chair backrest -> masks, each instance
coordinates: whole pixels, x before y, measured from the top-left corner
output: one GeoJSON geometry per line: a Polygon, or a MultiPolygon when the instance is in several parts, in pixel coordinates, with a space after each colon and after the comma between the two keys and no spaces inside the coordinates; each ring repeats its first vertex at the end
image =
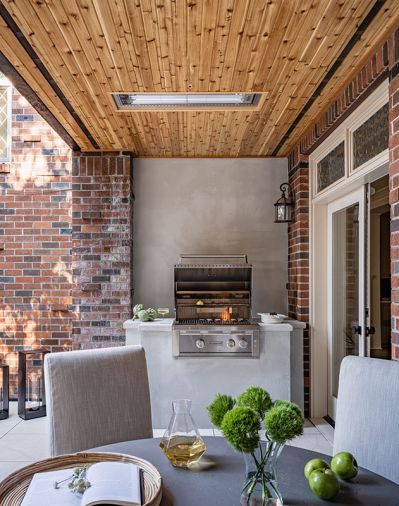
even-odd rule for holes
{"type": "Polygon", "coordinates": [[[80,451],[115,442],[152,437],[152,425],[149,388],[145,353],[141,345],[55,353],[47,354],[45,361],[45,385],[50,437],[50,451],[53,456],[68,453],[80,451]]]}
{"type": "Polygon", "coordinates": [[[353,454],[357,460],[359,465],[393,481],[399,483],[399,374],[399,362],[351,356],[344,358],[341,365],[334,442],[334,454],[344,450],[353,454]]]}

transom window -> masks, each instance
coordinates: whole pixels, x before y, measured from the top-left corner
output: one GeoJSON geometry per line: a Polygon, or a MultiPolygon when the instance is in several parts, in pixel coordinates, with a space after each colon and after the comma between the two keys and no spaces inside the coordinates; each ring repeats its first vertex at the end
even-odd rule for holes
{"type": "Polygon", "coordinates": [[[314,198],[322,197],[326,194],[354,179],[361,177],[374,167],[380,166],[388,161],[388,146],[389,130],[388,107],[388,82],[384,81],[354,112],[339,125],[323,143],[314,150],[310,157],[311,166],[312,194],[314,198]]]}
{"type": "Polygon", "coordinates": [[[320,192],[345,176],[345,149],[344,142],[341,142],[321,160],[317,164],[317,191],[320,192]]]}
{"type": "Polygon", "coordinates": [[[376,112],[353,132],[353,169],[356,169],[383,151],[388,148],[389,132],[388,104],[386,104],[376,112]]]}

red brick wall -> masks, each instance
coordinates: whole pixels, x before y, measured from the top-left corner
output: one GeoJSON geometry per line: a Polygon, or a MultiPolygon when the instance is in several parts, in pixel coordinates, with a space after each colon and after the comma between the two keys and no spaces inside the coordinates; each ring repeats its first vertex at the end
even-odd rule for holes
{"type": "MultiPolygon", "coordinates": [[[[0,253],[0,354],[11,365],[14,373],[16,362],[16,351],[24,347],[44,347],[54,350],[70,349],[71,343],[71,334],[73,314],[68,309],[71,299],[71,196],[71,151],[55,132],[49,127],[21,95],[14,90],[12,114],[12,159],[10,164],[0,166],[0,246],[4,248],[0,253]]],[[[15,383],[15,374],[11,376],[15,383]]]]}
{"type": "Polygon", "coordinates": [[[298,150],[289,157],[289,179],[295,198],[295,205],[294,222],[289,225],[288,234],[288,255],[289,259],[288,270],[288,305],[289,315],[301,321],[307,322],[309,318],[309,170],[308,157],[299,153],[298,150]]]}
{"type": "MultiPolygon", "coordinates": [[[[300,153],[298,148],[289,156],[289,179],[295,198],[295,209],[294,222],[289,224],[288,233],[288,311],[290,316],[304,322],[309,323],[309,168],[308,157],[300,153]]],[[[310,338],[309,325],[304,332],[304,410],[307,417],[310,413],[310,338]]]]}
{"type": "Polygon", "coordinates": [[[124,340],[123,321],[131,316],[131,232],[133,202],[130,154],[112,153],[80,154],[72,156],[71,150],[15,89],[13,93],[12,163],[0,166],[0,359],[11,365],[12,395],[16,394],[16,362],[18,349],[44,347],[53,351],[122,344],[124,340]]]}
{"type": "Polygon", "coordinates": [[[93,153],[87,153],[73,157],[72,198],[73,280],[74,284],[73,299],[73,309],[80,314],[74,325],[74,344],[84,348],[88,347],[117,345],[123,343],[125,339],[121,322],[131,317],[131,289],[132,214],[133,202],[132,157],[128,154],[104,153],[100,155],[93,153]]]}

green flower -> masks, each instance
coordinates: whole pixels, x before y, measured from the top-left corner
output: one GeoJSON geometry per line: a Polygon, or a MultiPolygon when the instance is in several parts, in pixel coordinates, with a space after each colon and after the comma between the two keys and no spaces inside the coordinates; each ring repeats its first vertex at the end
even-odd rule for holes
{"type": "Polygon", "coordinates": [[[297,412],[299,416],[302,416],[302,412],[298,405],[292,402],[284,400],[276,400],[272,405],[273,407],[278,406],[289,406],[289,407],[297,412]]]}
{"type": "Polygon", "coordinates": [[[255,411],[247,407],[237,407],[227,412],[224,416],[221,427],[224,436],[231,446],[236,450],[240,452],[251,453],[255,450],[259,443],[259,437],[260,423],[258,415],[255,411]]]}
{"type": "Polygon", "coordinates": [[[296,404],[286,401],[277,401],[266,414],[265,423],[266,432],[269,438],[277,443],[282,444],[302,434],[303,432],[304,418],[300,409],[296,404]]]}
{"type": "Polygon", "coordinates": [[[254,410],[262,420],[264,418],[265,414],[270,408],[272,406],[272,402],[269,394],[264,388],[252,386],[250,387],[237,397],[237,406],[243,406],[248,407],[254,410]]]}
{"type": "Polygon", "coordinates": [[[209,415],[210,420],[213,425],[220,428],[224,417],[227,412],[231,410],[234,406],[235,401],[232,397],[228,395],[224,395],[219,393],[216,396],[214,400],[207,408],[209,415]]]}

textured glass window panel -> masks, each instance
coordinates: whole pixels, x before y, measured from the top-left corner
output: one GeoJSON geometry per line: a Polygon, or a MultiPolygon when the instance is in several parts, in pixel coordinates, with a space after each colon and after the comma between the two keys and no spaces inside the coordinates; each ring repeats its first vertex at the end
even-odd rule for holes
{"type": "Polygon", "coordinates": [[[353,132],[353,169],[357,168],[383,151],[388,148],[389,127],[388,114],[388,104],[386,104],[373,115],[364,123],[359,128],[353,132]]]}
{"type": "Polygon", "coordinates": [[[345,152],[344,141],[343,141],[323,158],[317,165],[317,191],[319,192],[330,186],[332,184],[345,176],[345,152]]]}
{"type": "Polygon", "coordinates": [[[8,159],[8,130],[9,126],[8,107],[8,87],[4,86],[0,86],[0,160],[4,161],[8,159]]]}

